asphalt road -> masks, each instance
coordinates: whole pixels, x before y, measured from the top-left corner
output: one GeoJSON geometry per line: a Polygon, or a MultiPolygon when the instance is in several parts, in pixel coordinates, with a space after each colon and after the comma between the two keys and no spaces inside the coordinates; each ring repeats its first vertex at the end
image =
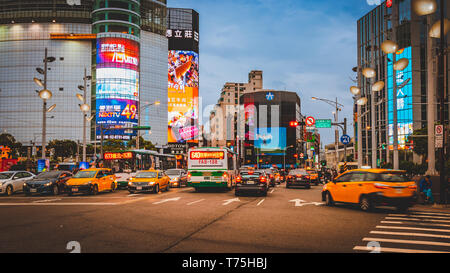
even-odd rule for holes
{"type": "Polygon", "coordinates": [[[0,252],[21,253],[59,252],[66,253],[72,251],[69,242],[75,242],[83,253],[134,253],[138,252],[153,253],[338,253],[368,252],[367,245],[380,246],[375,250],[404,252],[423,251],[450,251],[450,213],[420,212],[412,211],[402,215],[388,208],[382,208],[372,213],[365,213],[354,207],[345,205],[326,207],[321,200],[321,185],[309,189],[287,189],[281,185],[271,189],[267,197],[235,197],[233,192],[220,192],[214,191],[197,193],[191,188],[172,189],[168,192],[156,194],[140,194],[130,195],[127,190],[100,194],[96,196],[40,196],[26,197],[19,194],[12,197],[0,197],[0,252]]]}

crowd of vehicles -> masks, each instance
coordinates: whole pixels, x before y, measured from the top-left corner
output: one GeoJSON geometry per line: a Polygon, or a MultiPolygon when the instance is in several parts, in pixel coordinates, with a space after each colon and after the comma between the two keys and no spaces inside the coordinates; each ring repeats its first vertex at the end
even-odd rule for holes
{"type": "Polygon", "coordinates": [[[227,148],[195,148],[188,151],[188,170],[180,169],[158,170],[152,169],[133,172],[116,173],[112,170],[107,168],[93,168],[76,171],[74,175],[70,170],[59,170],[43,172],[37,175],[24,171],[12,171],[0,172],[0,194],[8,196],[21,192],[28,196],[35,194],[46,194],[57,195],[65,193],[69,195],[78,194],[86,194],[95,195],[101,192],[113,192],[117,189],[127,189],[131,194],[144,192],[155,193],[185,186],[192,187],[197,191],[207,188],[234,190],[236,197],[251,193],[266,196],[270,188],[284,183],[287,190],[296,187],[310,189],[314,185],[324,184],[321,196],[327,206],[333,206],[338,203],[357,204],[364,211],[370,211],[378,205],[389,205],[405,211],[415,203],[417,188],[416,183],[406,176],[406,171],[379,169],[351,169],[330,178],[324,170],[315,170],[310,168],[302,169],[280,170],[276,168],[262,169],[256,169],[252,167],[238,167],[236,153],[227,148]]]}

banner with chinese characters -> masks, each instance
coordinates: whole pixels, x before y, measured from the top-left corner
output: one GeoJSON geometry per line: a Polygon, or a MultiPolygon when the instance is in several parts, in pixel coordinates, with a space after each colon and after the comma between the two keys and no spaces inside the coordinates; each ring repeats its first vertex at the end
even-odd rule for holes
{"type": "MultiPolygon", "coordinates": [[[[412,97],[413,93],[412,78],[412,47],[407,47],[396,52],[396,59],[397,61],[403,58],[409,59],[409,65],[404,70],[396,72],[397,96],[398,141],[399,149],[412,149],[412,147],[407,146],[407,139],[413,132],[413,101],[412,97]]],[[[388,113],[389,145],[389,149],[393,151],[394,131],[394,126],[393,117],[394,113],[393,108],[393,58],[392,54],[388,54],[388,79],[387,83],[388,113]]]]}

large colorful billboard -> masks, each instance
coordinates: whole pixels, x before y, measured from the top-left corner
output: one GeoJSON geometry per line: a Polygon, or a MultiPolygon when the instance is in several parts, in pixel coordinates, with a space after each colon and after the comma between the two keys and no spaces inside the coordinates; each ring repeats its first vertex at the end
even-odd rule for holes
{"type": "Polygon", "coordinates": [[[171,50],[169,54],[168,81],[168,142],[171,143],[197,142],[199,134],[198,117],[199,108],[198,104],[199,88],[199,55],[192,51],[185,51],[171,50]]]}
{"type": "MultiPolygon", "coordinates": [[[[396,78],[397,87],[402,87],[397,89],[397,99],[398,137],[399,149],[405,149],[407,148],[406,144],[408,136],[413,133],[413,102],[412,97],[413,93],[412,84],[412,47],[408,47],[398,51],[396,54],[396,59],[399,60],[405,58],[409,60],[409,64],[407,68],[402,71],[397,71],[396,78]]],[[[393,66],[392,62],[393,58],[392,54],[388,54],[388,79],[387,83],[388,101],[388,117],[389,139],[389,149],[393,151],[393,137],[394,133],[393,126],[393,66]]]]}
{"type": "Polygon", "coordinates": [[[273,155],[283,155],[286,148],[286,128],[282,127],[274,127],[270,128],[255,128],[255,132],[254,147],[261,153],[273,155]]]}
{"type": "Polygon", "coordinates": [[[132,128],[138,124],[139,90],[139,46],[138,42],[124,38],[109,37],[97,38],[96,75],[96,113],[97,139],[101,138],[100,126],[107,128],[117,128],[117,130],[109,130],[104,132],[104,139],[114,139],[129,140],[136,135],[136,131],[130,130],[123,130],[120,128],[132,128]]]}

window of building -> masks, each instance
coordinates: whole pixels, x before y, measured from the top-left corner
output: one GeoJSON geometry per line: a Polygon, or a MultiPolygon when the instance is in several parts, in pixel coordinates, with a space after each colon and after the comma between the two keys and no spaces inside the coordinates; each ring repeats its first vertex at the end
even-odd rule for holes
{"type": "Polygon", "coordinates": [[[129,33],[129,28],[127,26],[117,25],[109,25],[108,28],[108,32],[116,32],[125,33],[129,33]]]}
{"type": "Polygon", "coordinates": [[[128,22],[130,16],[127,14],[115,12],[109,12],[108,15],[108,20],[117,20],[124,21],[128,22]]]}
{"type": "Polygon", "coordinates": [[[127,9],[127,11],[129,7],[128,3],[120,1],[108,1],[108,7],[112,8],[116,8],[127,9]]]}

